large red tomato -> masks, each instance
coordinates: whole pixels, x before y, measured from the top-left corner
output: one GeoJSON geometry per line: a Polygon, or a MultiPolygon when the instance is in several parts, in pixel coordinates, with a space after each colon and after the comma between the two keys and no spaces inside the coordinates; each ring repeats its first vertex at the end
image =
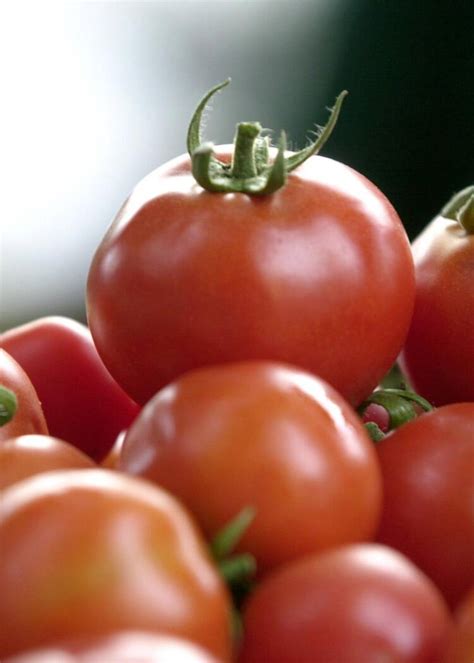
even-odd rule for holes
{"type": "Polygon", "coordinates": [[[161,391],[145,406],[126,434],[118,465],[119,469],[152,480],[179,497],[195,515],[210,538],[246,507],[255,508],[255,517],[242,539],[238,550],[255,555],[260,572],[297,557],[343,543],[370,539],[375,533],[381,508],[381,482],[375,451],[360,420],[339,394],[323,381],[298,369],[270,362],[245,362],[198,369],[185,375],[161,391]]]}
{"type": "Polygon", "coordinates": [[[459,193],[425,229],[414,242],[412,247],[416,270],[416,300],[414,313],[406,343],[401,356],[401,364],[405,373],[417,391],[437,406],[455,402],[474,401],[474,185],[459,193]]]}
{"type": "Polygon", "coordinates": [[[38,319],[26,324],[10,329],[0,335],[0,346],[12,355],[28,374],[40,398],[51,435],[73,444],[96,460],[100,460],[109,452],[119,432],[128,426],[139,410],[139,406],[126,394],[111,376],[103,364],[92,341],[91,335],[86,326],[74,320],[57,315],[38,319]]]}
{"type": "Polygon", "coordinates": [[[48,427],[38,395],[28,375],[13,357],[0,347],[0,386],[5,388],[16,398],[16,410],[12,418],[6,423],[0,427],[0,440],[5,440],[19,435],[36,434],[48,435],[48,427]]]}
{"type": "Polygon", "coordinates": [[[2,498],[0,516],[0,538],[2,542],[0,573],[0,658],[64,639],[100,635],[123,629],[140,629],[177,635],[198,643],[226,661],[230,656],[230,603],[226,589],[210,558],[205,542],[188,514],[172,496],[145,482],[102,469],[48,471],[7,488],[2,498]]]}
{"type": "Polygon", "coordinates": [[[451,624],[448,608],[433,583],[403,556],[388,548],[371,544],[338,548],[317,556],[306,557],[283,567],[262,581],[244,607],[244,637],[239,663],[440,663],[446,644],[451,624]]]}
{"type": "Polygon", "coordinates": [[[380,442],[377,448],[383,479],[384,504],[378,537],[380,541],[398,549],[414,561],[440,588],[453,607],[458,603],[474,583],[474,403],[447,405],[425,414],[399,428],[380,442]]]}
{"type": "MultiPolygon", "coordinates": [[[[403,344],[412,313],[414,294],[414,269],[408,239],[396,211],[379,189],[362,175],[338,161],[313,155],[289,174],[281,173],[281,188],[265,195],[252,195],[268,174],[267,165],[261,166],[263,144],[258,136],[258,125],[240,124],[234,154],[231,146],[216,147],[221,175],[210,183],[200,176],[201,184],[217,190],[208,191],[193,178],[201,169],[200,160],[210,158],[212,172],[218,165],[217,158],[206,153],[206,145],[192,149],[199,141],[198,133],[190,144],[193,160],[186,154],[168,162],[144,178],[127,199],[96,251],[88,275],[87,302],[89,325],[99,352],[113,376],[134,399],[143,404],[162,387],[190,369],[205,365],[252,359],[278,360],[301,366],[328,381],[354,405],[370,393],[395,360],[403,344]],[[252,152],[252,141],[259,147],[252,152]]],[[[300,157],[281,151],[274,162],[292,167],[300,157]]]]}

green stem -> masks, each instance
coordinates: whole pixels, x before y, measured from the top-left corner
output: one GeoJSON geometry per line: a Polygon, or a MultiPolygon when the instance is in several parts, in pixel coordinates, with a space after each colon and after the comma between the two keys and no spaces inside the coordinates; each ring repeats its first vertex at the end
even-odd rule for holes
{"type": "MultiPolygon", "coordinates": [[[[430,411],[434,408],[427,400],[414,392],[409,390],[392,388],[377,389],[359,406],[358,412],[362,415],[370,404],[374,403],[382,406],[389,413],[390,430],[397,428],[411,420],[417,417],[417,412],[413,404],[415,404],[426,412],[430,411]]],[[[369,434],[373,437],[378,435],[378,431],[369,428],[369,434]]]]}
{"type": "Polygon", "coordinates": [[[255,508],[248,506],[240,511],[235,518],[234,518],[217,533],[211,542],[211,550],[213,555],[216,560],[222,560],[232,552],[255,517],[255,508]]]}
{"type": "Polygon", "coordinates": [[[231,172],[233,178],[240,179],[247,179],[255,177],[257,172],[255,153],[255,142],[260,133],[262,128],[259,123],[252,122],[238,123],[234,145],[233,161],[231,172]]]}
{"type": "Polygon", "coordinates": [[[14,416],[16,412],[18,407],[18,403],[17,398],[14,392],[7,388],[3,385],[0,385],[0,427],[10,422],[14,416]]]}

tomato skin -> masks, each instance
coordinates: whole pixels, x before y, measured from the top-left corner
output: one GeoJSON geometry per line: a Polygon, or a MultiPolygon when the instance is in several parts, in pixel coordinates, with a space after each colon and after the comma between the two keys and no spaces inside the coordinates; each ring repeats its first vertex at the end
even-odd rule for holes
{"type": "Polygon", "coordinates": [[[128,426],[139,411],[139,406],[128,397],[106,370],[96,350],[87,327],[74,320],[57,315],[39,319],[9,330],[0,336],[0,346],[7,350],[26,371],[35,387],[42,404],[51,435],[75,445],[98,462],[108,453],[120,431],[128,426]]]}
{"type": "Polygon", "coordinates": [[[474,660],[474,585],[471,590],[460,605],[456,609],[454,617],[454,627],[444,659],[444,663],[472,663],[474,660]]]}
{"type": "Polygon", "coordinates": [[[413,560],[438,585],[453,608],[459,602],[474,583],[474,403],[447,405],[425,414],[398,429],[379,443],[377,449],[383,478],[384,502],[378,537],[381,542],[396,548],[413,560]]]}
{"type": "Polygon", "coordinates": [[[219,663],[218,659],[213,656],[207,651],[188,641],[167,635],[132,631],[119,632],[96,638],[84,638],[71,642],[63,642],[45,649],[28,652],[8,659],[3,663],[179,663],[219,663]]]}
{"type": "Polygon", "coordinates": [[[436,406],[452,403],[474,401],[474,289],[473,276],[474,254],[474,235],[468,235],[457,222],[439,216],[432,221],[413,243],[412,249],[415,263],[416,277],[416,295],[414,312],[408,336],[400,358],[402,368],[417,392],[421,394],[436,406]]]}
{"type": "Polygon", "coordinates": [[[208,537],[212,537],[245,507],[254,507],[256,515],[240,542],[239,550],[253,553],[260,573],[296,557],[342,543],[369,539],[376,533],[381,505],[381,481],[375,451],[360,420],[350,406],[328,385],[314,376],[293,367],[272,362],[242,362],[198,369],[185,375],[161,391],[146,405],[126,433],[118,466],[119,470],[151,480],[176,495],[195,516],[208,537]]]}
{"type": "MultiPolygon", "coordinates": [[[[414,269],[408,241],[399,217],[382,193],[362,175],[338,162],[316,155],[291,173],[285,186],[270,196],[209,193],[196,184],[190,172],[190,160],[186,154],[160,167],[141,181],[121,209],[95,253],[88,276],[87,295],[88,322],[99,352],[113,376],[137,402],[146,403],[158,390],[189,370],[207,365],[254,359],[276,360],[297,365],[324,378],[354,405],[362,401],[389,369],[403,345],[411,317],[414,294],[414,269]],[[380,320],[390,320],[381,333],[380,320]]],[[[215,149],[221,159],[230,159],[230,146],[215,149]]]]}
{"type": "Polygon", "coordinates": [[[177,635],[196,642],[224,660],[230,659],[230,603],[226,588],[210,559],[205,542],[188,514],[173,497],[145,482],[102,469],[92,470],[63,470],[41,474],[14,485],[5,491],[1,504],[0,537],[2,541],[2,564],[0,568],[0,623],[0,658],[69,638],[103,635],[121,629],[140,629],[177,635]]]}
{"type": "Polygon", "coordinates": [[[6,424],[0,427],[0,442],[15,436],[26,434],[48,434],[48,428],[40,401],[36,391],[28,375],[13,357],[0,347],[0,384],[14,393],[17,399],[17,410],[13,418],[6,424]]]}
{"type": "Polygon", "coordinates": [[[372,544],[364,544],[337,548],[322,554],[301,559],[279,569],[262,581],[244,606],[244,637],[238,663],[378,663],[382,661],[395,661],[399,663],[439,663],[451,626],[449,611],[437,589],[420,571],[405,558],[389,548],[372,544]]]}
{"type": "Polygon", "coordinates": [[[45,435],[38,435],[30,434],[16,437],[5,440],[0,446],[0,491],[11,485],[36,474],[57,469],[85,469],[97,467],[93,460],[75,447],[61,440],[45,435]]]}

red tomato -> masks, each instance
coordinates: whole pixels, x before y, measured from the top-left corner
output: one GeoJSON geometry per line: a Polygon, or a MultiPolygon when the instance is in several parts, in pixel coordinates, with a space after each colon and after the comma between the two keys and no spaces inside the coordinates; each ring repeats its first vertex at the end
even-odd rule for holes
{"type": "Polygon", "coordinates": [[[455,614],[455,624],[445,656],[444,663],[473,663],[474,659],[474,585],[467,596],[457,608],[455,614]]]}
{"type": "Polygon", "coordinates": [[[244,607],[244,635],[239,663],[381,663],[387,661],[399,663],[439,663],[451,625],[448,609],[436,588],[417,568],[401,555],[386,547],[366,544],[344,547],[296,561],[280,569],[262,581],[244,607]]]}
{"type": "MultiPolygon", "coordinates": [[[[285,185],[272,194],[257,196],[246,193],[217,193],[204,190],[192,176],[190,156],[183,154],[144,177],[126,201],[96,251],[88,276],[87,303],[89,324],[99,352],[113,376],[137,402],[145,403],[161,388],[185,372],[201,366],[253,359],[279,360],[305,368],[329,382],[354,405],[361,402],[389,369],[403,345],[412,313],[414,294],[414,269],[407,236],[394,208],[378,188],[362,175],[342,163],[314,155],[289,174],[285,185]]],[[[224,145],[215,149],[221,160],[231,162],[232,146],[224,145]]]]}
{"type": "Polygon", "coordinates": [[[406,424],[380,442],[377,447],[383,478],[384,505],[378,537],[380,541],[398,549],[414,561],[436,583],[452,606],[459,602],[474,583],[474,402],[444,406],[406,424]]]}
{"type": "Polygon", "coordinates": [[[124,629],[139,629],[178,635],[197,643],[225,660],[230,659],[230,603],[226,588],[210,559],[204,540],[186,511],[173,497],[145,482],[102,469],[92,470],[62,470],[41,474],[14,485],[5,491],[1,505],[0,536],[2,543],[2,564],[0,568],[0,658],[69,638],[97,636],[124,629]]]}
{"type": "Polygon", "coordinates": [[[5,663],[219,663],[218,659],[202,648],[185,640],[167,635],[125,631],[95,638],[85,638],[18,655],[3,662],[5,663]]]}
{"type": "Polygon", "coordinates": [[[35,435],[31,434],[12,438],[4,441],[0,446],[0,490],[5,488],[21,480],[42,472],[58,469],[84,469],[97,467],[90,457],[86,455],[75,447],[61,440],[45,435],[35,435]]]}
{"type": "Polygon", "coordinates": [[[413,254],[416,267],[416,300],[414,314],[406,343],[401,356],[401,366],[416,390],[437,406],[457,402],[474,401],[474,281],[473,277],[474,255],[474,221],[470,233],[456,221],[441,215],[431,222],[413,243],[413,254]]]}
{"type": "Polygon", "coordinates": [[[366,540],[373,536],[378,523],[381,503],[381,484],[375,451],[358,416],[331,387],[314,376],[288,366],[269,362],[243,362],[199,369],[185,375],[158,393],[143,409],[126,434],[117,468],[153,481],[177,495],[195,515],[206,533],[211,537],[246,507],[254,507],[256,515],[241,541],[239,549],[254,554],[261,572],[298,556],[346,542],[366,540]]]}
{"type": "Polygon", "coordinates": [[[46,317],[10,330],[0,335],[0,346],[4,348],[23,366],[35,387],[42,404],[51,435],[73,444],[96,460],[100,460],[108,453],[120,431],[128,426],[140,409],[123,391],[106,370],[94,346],[89,330],[77,321],[62,317],[46,317]]]}
{"type": "Polygon", "coordinates": [[[47,435],[48,429],[42,407],[35,389],[28,375],[12,356],[0,348],[0,384],[15,394],[17,401],[17,409],[12,419],[0,428],[0,441],[19,435],[36,433],[47,435]]]}

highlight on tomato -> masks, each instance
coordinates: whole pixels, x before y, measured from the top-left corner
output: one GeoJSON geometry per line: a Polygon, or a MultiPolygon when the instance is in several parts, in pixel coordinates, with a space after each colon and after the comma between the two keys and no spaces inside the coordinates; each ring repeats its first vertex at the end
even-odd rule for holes
{"type": "Polygon", "coordinates": [[[376,447],[383,480],[383,508],[377,539],[399,550],[408,557],[433,580],[443,593],[451,607],[455,607],[474,584],[474,403],[460,403],[440,407],[402,426],[382,440],[376,447]]]}
{"type": "Polygon", "coordinates": [[[139,411],[139,407],[121,388],[110,375],[99,356],[87,327],[75,320],[60,316],[47,316],[8,330],[0,335],[0,347],[5,349],[23,368],[31,379],[42,405],[51,435],[74,445],[98,462],[107,455],[120,431],[127,427],[139,411]]]}
{"type": "Polygon", "coordinates": [[[255,556],[259,574],[294,558],[347,542],[368,540],[375,535],[381,509],[381,477],[374,448],[357,414],[335,390],[322,380],[297,368],[273,362],[241,362],[197,369],[186,374],[163,389],[145,405],[126,433],[118,463],[119,470],[151,481],[175,494],[195,516],[209,539],[245,508],[253,509],[255,515],[235,550],[255,556]]]}
{"type": "Polygon", "coordinates": [[[474,184],[456,194],[414,241],[412,247],[416,273],[416,294],[415,307],[408,335],[400,359],[403,370],[416,390],[437,406],[452,403],[474,401],[474,281],[473,276],[474,254],[474,184]]]}
{"type": "Polygon", "coordinates": [[[323,553],[299,559],[278,569],[261,581],[244,605],[243,614],[244,629],[238,663],[380,663],[385,660],[400,663],[434,663],[442,660],[452,625],[448,608],[441,594],[430,580],[404,556],[387,547],[373,544],[359,544],[339,547],[323,553]]]}
{"type": "Polygon", "coordinates": [[[337,99],[327,124],[315,141],[299,152],[287,152],[284,133],[274,149],[258,123],[239,123],[234,145],[215,146],[202,140],[200,126],[204,108],[212,96],[227,84],[228,80],[209,91],[199,104],[188,127],[187,153],[161,166],[139,182],[116,216],[96,250],[88,273],[87,292],[88,322],[99,353],[116,381],[140,404],[147,402],[157,391],[186,372],[202,366],[249,360],[272,360],[293,364],[320,376],[355,406],[369,395],[394,362],[403,345],[412,314],[414,298],[414,268],[408,238],[396,211],[382,192],[364,176],[340,162],[317,155],[334,128],[344,97],[344,92],[337,99]]]}
{"type": "Polygon", "coordinates": [[[0,347],[0,442],[15,436],[26,434],[48,434],[48,427],[38,395],[27,373],[11,355],[0,347]]]}
{"type": "Polygon", "coordinates": [[[0,491],[11,485],[36,474],[59,469],[80,469],[97,468],[96,463],[88,456],[72,445],[47,435],[29,434],[7,439],[0,444],[0,491]]]}
{"type": "Polygon", "coordinates": [[[190,515],[174,497],[144,481],[102,469],[62,470],[40,474],[13,485],[5,491],[0,506],[0,538],[2,542],[2,563],[0,567],[0,659],[65,639],[97,637],[119,630],[143,630],[182,637],[196,643],[218,658],[229,660],[231,651],[230,618],[231,603],[227,590],[209,554],[207,545],[190,515]]]}

